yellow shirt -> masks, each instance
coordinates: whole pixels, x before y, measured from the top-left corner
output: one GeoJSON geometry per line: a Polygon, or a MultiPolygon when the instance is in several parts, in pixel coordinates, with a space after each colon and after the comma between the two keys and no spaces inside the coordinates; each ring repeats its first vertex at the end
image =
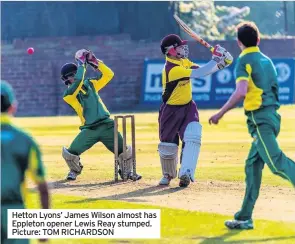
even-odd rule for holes
{"type": "Polygon", "coordinates": [[[165,103],[172,105],[184,105],[188,103],[192,100],[192,86],[191,82],[190,77],[192,70],[198,68],[199,66],[188,59],[184,59],[176,60],[166,57],[166,61],[165,66],[162,72],[162,83],[163,89],[162,98],[165,103]]]}

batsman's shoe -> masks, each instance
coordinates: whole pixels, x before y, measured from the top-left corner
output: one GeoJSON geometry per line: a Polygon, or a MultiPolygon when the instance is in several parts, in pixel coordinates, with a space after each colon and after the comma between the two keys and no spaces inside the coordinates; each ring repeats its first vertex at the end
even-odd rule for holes
{"type": "Polygon", "coordinates": [[[80,173],[74,172],[76,171],[71,170],[68,174],[66,179],[69,180],[76,180],[76,179],[79,174],[80,173]]]}
{"type": "Polygon", "coordinates": [[[159,185],[169,185],[171,180],[172,180],[172,177],[167,174],[165,174],[162,178],[159,183],[159,185]]]}
{"type": "Polygon", "coordinates": [[[180,176],[180,180],[179,185],[181,187],[186,187],[190,184],[191,180],[189,175],[187,174],[183,174],[185,175],[180,176]]]}
{"type": "Polygon", "coordinates": [[[243,221],[239,220],[229,220],[225,222],[225,226],[230,229],[238,229],[247,230],[252,229],[254,228],[252,219],[243,221]]]}

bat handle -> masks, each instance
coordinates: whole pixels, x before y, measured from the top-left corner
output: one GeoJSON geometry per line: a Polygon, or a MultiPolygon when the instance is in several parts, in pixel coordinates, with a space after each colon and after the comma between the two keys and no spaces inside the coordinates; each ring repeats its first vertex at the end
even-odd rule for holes
{"type": "Polygon", "coordinates": [[[214,50],[214,47],[210,45],[209,49],[211,52],[212,54],[214,50]]]}

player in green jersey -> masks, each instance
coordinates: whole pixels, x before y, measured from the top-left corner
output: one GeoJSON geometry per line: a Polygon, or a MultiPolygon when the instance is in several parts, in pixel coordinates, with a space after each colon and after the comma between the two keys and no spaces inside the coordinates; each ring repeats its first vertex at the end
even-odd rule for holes
{"type": "Polygon", "coordinates": [[[26,183],[28,179],[28,174],[32,178],[37,185],[40,196],[41,204],[43,209],[49,209],[49,197],[47,185],[45,178],[44,169],[41,157],[41,153],[37,144],[29,135],[20,129],[15,127],[11,122],[11,118],[16,110],[16,101],[13,90],[10,84],[4,81],[1,81],[1,243],[7,243],[24,244],[29,243],[29,240],[19,239],[14,240],[10,239],[7,239],[7,209],[25,209],[25,203],[26,183]]]}
{"type": "Polygon", "coordinates": [[[253,139],[252,145],[247,159],[245,168],[246,178],[246,191],[243,203],[240,211],[236,213],[233,220],[224,222],[226,226],[231,229],[253,229],[252,214],[256,200],[257,200],[259,193],[264,165],[266,163],[273,173],[291,182],[295,187],[295,163],[283,153],[278,144],[276,138],[278,136],[280,129],[281,118],[277,111],[279,108],[278,91],[277,72],[271,59],[261,52],[258,46],[260,41],[258,27],[252,22],[243,22],[237,26],[237,32],[238,44],[242,52],[239,57],[235,69],[236,83],[236,89],[230,98],[220,111],[209,119],[209,123],[218,124],[219,120],[224,116],[226,112],[235,107],[240,101],[244,100],[244,107],[247,120],[248,131],[253,139]]]}
{"type": "MultiPolygon", "coordinates": [[[[110,118],[110,114],[100,97],[98,93],[113,77],[115,73],[100,60],[98,60],[92,52],[86,49],[82,49],[76,52],[75,56],[78,66],[74,63],[68,63],[63,66],[61,70],[61,77],[67,87],[63,97],[64,101],[74,109],[81,121],[80,132],[68,148],[63,147],[62,154],[70,170],[67,176],[67,180],[75,180],[81,172],[83,167],[80,161],[80,155],[98,142],[102,142],[107,148],[109,150],[114,153],[114,121],[110,118]],[[101,73],[101,77],[89,78],[85,78],[86,69],[88,65],[101,73]]],[[[140,175],[133,176],[132,169],[132,149],[129,145],[126,151],[127,164],[126,168],[128,179],[138,180],[142,178],[140,175]]],[[[119,173],[122,179],[123,153],[123,140],[121,134],[118,132],[119,166],[120,166],[119,173]]]]}

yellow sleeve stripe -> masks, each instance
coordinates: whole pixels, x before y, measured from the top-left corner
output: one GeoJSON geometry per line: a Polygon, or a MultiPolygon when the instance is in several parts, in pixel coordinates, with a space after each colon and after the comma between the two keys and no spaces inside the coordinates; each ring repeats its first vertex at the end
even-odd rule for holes
{"type": "Polygon", "coordinates": [[[239,77],[236,79],[236,83],[241,82],[239,81],[244,80],[249,81],[249,77],[239,77]]]}
{"type": "Polygon", "coordinates": [[[249,75],[250,76],[251,76],[252,70],[252,68],[250,64],[246,64],[246,70],[249,75]]]}
{"type": "Polygon", "coordinates": [[[113,77],[114,76],[114,72],[107,66],[104,63],[100,62],[99,61],[98,70],[102,73],[102,77],[98,80],[92,79],[89,81],[92,82],[96,91],[97,92],[103,88],[113,77]]]}
{"type": "Polygon", "coordinates": [[[77,99],[75,95],[75,97],[71,95],[69,95],[63,98],[66,103],[67,103],[75,110],[81,121],[82,125],[84,125],[85,121],[85,119],[83,115],[83,108],[82,106],[77,99]]]}
{"type": "Polygon", "coordinates": [[[20,188],[22,198],[25,204],[26,204],[27,199],[28,195],[27,189],[26,186],[27,185],[26,182],[27,172],[29,171],[26,171],[25,176],[25,178],[23,182],[21,183],[20,188]]]}
{"type": "Polygon", "coordinates": [[[246,72],[248,73],[248,77],[243,76],[245,77],[239,77],[236,79],[236,83],[241,82],[239,81],[244,80],[249,81],[251,79],[252,69],[251,65],[250,64],[246,64],[246,72]]]}
{"type": "Polygon", "coordinates": [[[30,151],[29,160],[28,171],[29,169],[28,174],[29,172],[32,178],[35,182],[36,183],[40,183],[45,181],[44,177],[39,176],[37,172],[38,172],[38,159],[36,150],[33,147],[30,151]]]}
{"type": "MultiPolygon", "coordinates": [[[[273,162],[268,149],[265,144],[263,140],[260,132],[259,127],[256,122],[254,118],[254,115],[252,111],[251,110],[252,119],[257,129],[258,134],[259,138],[261,141],[264,149],[269,160],[269,161],[273,168],[275,172],[280,174],[284,176],[287,179],[293,184],[291,180],[283,171],[279,171],[276,167],[274,163],[275,162],[273,162]]],[[[294,186],[295,188],[295,185],[294,186]]]]}

